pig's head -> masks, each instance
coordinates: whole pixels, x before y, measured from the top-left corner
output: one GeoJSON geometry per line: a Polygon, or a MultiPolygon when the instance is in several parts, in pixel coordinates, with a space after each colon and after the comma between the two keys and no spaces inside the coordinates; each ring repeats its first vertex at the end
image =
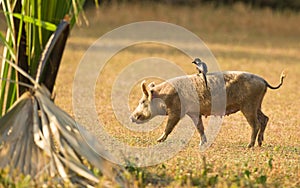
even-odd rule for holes
{"type": "Polygon", "coordinates": [[[154,117],[158,115],[166,115],[166,107],[165,103],[161,100],[157,94],[157,91],[155,91],[155,85],[153,82],[148,85],[148,88],[146,85],[144,80],[141,84],[141,89],[143,94],[136,108],[132,113],[130,117],[130,120],[135,123],[144,123],[148,121],[154,117]]]}

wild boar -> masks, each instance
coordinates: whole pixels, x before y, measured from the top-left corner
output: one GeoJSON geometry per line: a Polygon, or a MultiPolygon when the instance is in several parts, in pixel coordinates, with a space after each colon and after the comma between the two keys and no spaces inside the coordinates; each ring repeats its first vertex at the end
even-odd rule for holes
{"type": "Polygon", "coordinates": [[[131,115],[130,120],[135,123],[143,123],[158,115],[164,115],[168,116],[167,124],[163,133],[157,141],[161,142],[165,141],[181,118],[187,115],[192,119],[201,137],[200,145],[204,145],[207,141],[202,120],[202,116],[208,116],[213,115],[220,116],[229,115],[241,111],[252,129],[251,140],[248,146],[250,148],[254,146],[258,134],[258,145],[261,146],[264,139],[264,132],[269,118],[261,111],[261,105],[265,94],[268,88],[272,89],[276,89],[280,88],[285,77],[284,72],[281,73],[279,85],[275,87],[271,86],[266,80],[259,76],[246,72],[230,71],[224,72],[207,73],[207,79],[208,87],[206,87],[203,76],[197,74],[178,77],[168,80],[157,85],[152,83],[147,86],[144,80],[141,84],[141,88],[143,95],[138,105],[131,115]],[[223,110],[214,110],[212,107],[213,103],[222,103],[222,100],[218,101],[218,98],[222,98],[222,90],[224,95],[225,101],[223,110]]]}

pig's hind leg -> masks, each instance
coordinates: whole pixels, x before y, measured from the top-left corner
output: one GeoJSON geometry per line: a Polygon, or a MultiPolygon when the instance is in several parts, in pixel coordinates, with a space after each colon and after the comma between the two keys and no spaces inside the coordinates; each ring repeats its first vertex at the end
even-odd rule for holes
{"type": "Polygon", "coordinates": [[[251,140],[249,144],[248,143],[248,148],[250,148],[254,146],[256,138],[257,138],[258,131],[260,130],[261,126],[257,116],[258,116],[257,111],[257,110],[252,107],[250,108],[246,108],[241,110],[243,114],[246,118],[248,122],[251,127],[252,131],[251,136],[251,140]]]}
{"type": "Polygon", "coordinates": [[[196,127],[198,132],[199,132],[201,140],[199,144],[200,146],[204,145],[207,141],[206,134],[205,136],[204,128],[202,120],[202,116],[200,115],[201,116],[196,116],[190,115],[191,119],[193,120],[194,124],[196,127]]]}
{"type": "Polygon", "coordinates": [[[263,139],[264,141],[264,132],[267,125],[269,118],[260,110],[262,109],[259,109],[257,114],[258,118],[259,121],[261,125],[258,136],[258,145],[261,146],[262,144],[263,139]]]}

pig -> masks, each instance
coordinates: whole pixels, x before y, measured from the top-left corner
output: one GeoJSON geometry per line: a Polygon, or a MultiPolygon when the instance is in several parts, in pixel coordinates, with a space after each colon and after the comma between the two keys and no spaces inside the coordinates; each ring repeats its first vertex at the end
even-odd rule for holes
{"type": "Polygon", "coordinates": [[[261,110],[261,105],[265,94],[268,88],[273,89],[279,89],[283,83],[285,76],[283,71],[280,77],[280,82],[278,86],[271,86],[266,80],[261,77],[251,73],[238,71],[225,71],[223,72],[213,72],[206,75],[208,87],[207,87],[203,76],[196,74],[177,77],[163,82],[157,85],[153,82],[146,86],[145,80],[141,83],[142,97],[137,106],[130,116],[131,122],[139,124],[146,122],[159,115],[168,116],[167,123],[163,134],[157,140],[159,143],[165,141],[176,125],[185,115],[189,116],[193,121],[201,137],[200,145],[204,145],[207,141],[202,120],[202,116],[208,116],[212,115],[219,116],[229,115],[241,111],[244,116],[251,127],[251,139],[248,148],[254,147],[256,138],[260,147],[264,139],[264,132],[269,119],[261,110]],[[218,108],[212,108],[213,104],[218,108]]]}

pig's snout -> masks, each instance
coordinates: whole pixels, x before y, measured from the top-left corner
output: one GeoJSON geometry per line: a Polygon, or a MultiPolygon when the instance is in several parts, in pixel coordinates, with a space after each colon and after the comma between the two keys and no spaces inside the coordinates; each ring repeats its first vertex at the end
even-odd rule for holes
{"type": "Polygon", "coordinates": [[[131,114],[129,118],[132,123],[134,123],[136,120],[131,114]]]}
{"type": "Polygon", "coordinates": [[[129,118],[132,123],[140,123],[140,122],[142,115],[134,114],[135,115],[131,115],[129,118]]]}
{"type": "Polygon", "coordinates": [[[138,120],[137,119],[134,115],[130,115],[130,117],[129,118],[132,123],[134,123],[138,120]]]}

